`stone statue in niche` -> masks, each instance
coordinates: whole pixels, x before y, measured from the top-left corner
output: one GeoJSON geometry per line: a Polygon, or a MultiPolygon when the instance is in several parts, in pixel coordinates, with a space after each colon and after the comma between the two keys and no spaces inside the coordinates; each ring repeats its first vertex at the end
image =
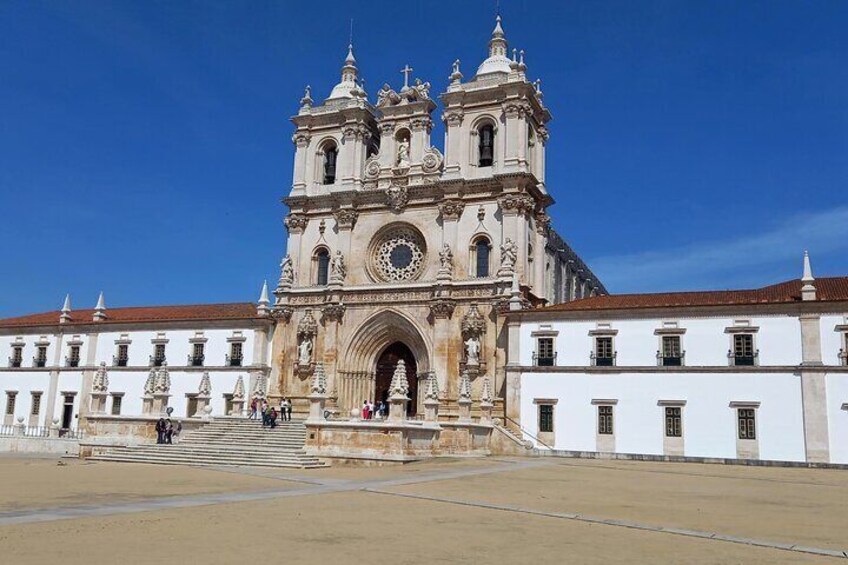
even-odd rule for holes
{"type": "Polygon", "coordinates": [[[401,140],[398,145],[397,160],[397,165],[400,167],[405,167],[409,166],[409,142],[405,140],[401,140]]]}
{"type": "Polygon", "coordinates": [[[501,248],[501,269],[514,269],[517,259],[517,245],[509,238],[507,238],[501,248]]]}
{"type": "Polygon", "coordinates": [[[466,357],[466,363],[469,365],[479,365],[480,342],[478,337],[472,336],[465,341],[466,357]]]}
{"type": "Polygon", "coordinates": [[[312,339],[308,336],[304,336],[298,348],[298,364],[303,366],[307,366],[311,363],[313,346],[312,345],[312,339]]]}
{"type": "Polygon", "coordinates": [[[332,257],[330,265],[330,278],[332,282],[342,283],[346,277],[347,271],[344,257],[340,250],[337,250],[334,256],[332,257]]]}
{"type": "Polygon", "coordinates": [[[291,285],[294,280],[294,271],[292,261],[290,255],[286,255],[283,260],[281,264],[281,276],[279,281],[281,286],[286,285],[291,285]]]}
{"type": "Polygon", "coordinates": [[[440,273],[449,274],[453,273],[453,254],[449,244],[444,242],[442,249],[439,253],[440,263],[440,273]]]}

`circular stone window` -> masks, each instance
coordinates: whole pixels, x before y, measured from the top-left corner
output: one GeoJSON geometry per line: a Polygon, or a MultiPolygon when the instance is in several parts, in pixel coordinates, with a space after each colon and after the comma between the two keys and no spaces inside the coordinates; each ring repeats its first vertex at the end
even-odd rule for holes
{"type": "Polygon", "coordinates": [[[423,267],[426,248],[423,238],[419,232],[410,226],[391,227],[379,234],[375,239],[370,256],[371,270],[378,279],[387,282],[397,282],[413,280],[418,277],[423,267]]]}

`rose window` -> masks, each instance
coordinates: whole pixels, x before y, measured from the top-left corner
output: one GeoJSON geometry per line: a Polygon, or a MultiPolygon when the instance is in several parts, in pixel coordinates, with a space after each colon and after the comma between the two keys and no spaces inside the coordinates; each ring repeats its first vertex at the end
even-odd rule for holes
{"type": "Polygon", "coordinates": [[[425,246],[422,236],[415,230],[409,227],[397,227],[382,234],[373,248],[372,257],[372,263],[373,271],[379,279],[389,282],[395,282],[413,280],[419,275],[424,262],[425,246]]]}

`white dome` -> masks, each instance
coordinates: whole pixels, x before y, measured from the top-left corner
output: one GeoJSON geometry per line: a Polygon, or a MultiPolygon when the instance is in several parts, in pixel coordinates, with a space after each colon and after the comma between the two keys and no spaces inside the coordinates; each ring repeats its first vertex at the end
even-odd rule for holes
{"type": "Polygon", "coordinates": [[[511,62],[509,58],[503,55],[497,55],[487,58],[478,68],[476,74],[477,76],[495,73],[503,73],[510,74],[510,64],[511,62]]]}

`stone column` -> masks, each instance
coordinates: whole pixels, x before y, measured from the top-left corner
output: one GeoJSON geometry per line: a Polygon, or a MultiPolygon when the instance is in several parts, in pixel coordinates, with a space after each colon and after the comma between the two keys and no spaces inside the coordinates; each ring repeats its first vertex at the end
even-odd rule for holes
{"type": "Polygon", "coordinates": [[[337,374],[338,348],[338,340],[339,324],[342,322],[346,308],[342,303],[326,305],[322,310],[324,323],[323,358],[323,362],[325,370],[328,375],[327,384],[327,388],[328,394],[332,394],[336,386],[335,378],[337,374]]]}
{"type": "Polygon", "coordinates": [[[295,152],[293,176],[293,187],[292,194],[305,194],[307,185],[307,157],[311,135],[308,131],[300,131],[295,133],[292,139],[296,148],[295,152]]]}
{"type": "Polygon", "coordinates": [[[808,462],[830,462],[826,380],[827,374],[823,369],[821,350],[820,319],[819,314],[803,314],[799,317],[802,342],[802,361],[800,370],[806,458],[808,462]]]}
{"type": "Polygon", "coordinates": [[[534,259],[535,266],[534,279],[534,286],[533,290],[536,295],[543,298],[547,297],[548,285],[545,266],[546,258],[545,248],[547,243],[547,235],[550,223],[550,219],[545,212],[540,212],[535,215],[535,228],[534,259]]]}
{"type": "Polygon", "coordinates": [[[462,142],[466,136],[462,130],[463,112],[457,108],[452,110],[446,110],[443,116],[443,120],[445,123],[445,165],[443,174],[443,178],[448,179],[456,179],[462,177],[463,164],[468,160],[467,144],[462,142]]]}

